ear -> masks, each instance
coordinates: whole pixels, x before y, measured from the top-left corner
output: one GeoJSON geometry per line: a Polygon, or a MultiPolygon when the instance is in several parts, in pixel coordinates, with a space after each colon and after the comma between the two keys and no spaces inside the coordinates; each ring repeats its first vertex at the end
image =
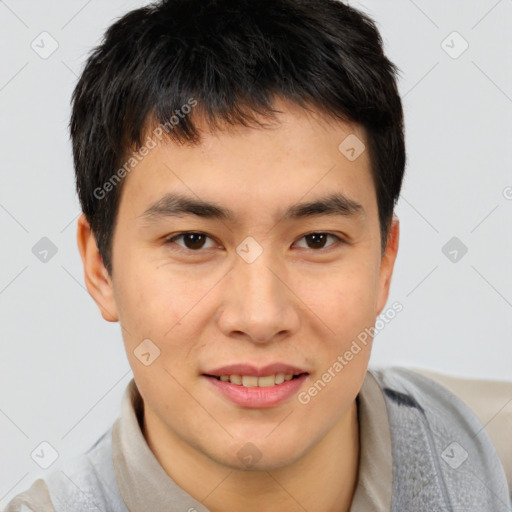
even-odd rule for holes
{"type": "Polygon", "coordinates": [[[78,220],[77,229],[77,242],[84,269],[84,277],[87,290],[98,306],[103,317],[106,321],[115,322],[119,321],[116,304],[114,298],[112,282],[98,250],[95,238],[88,222],[83,212],[78,220]]]}
{"type": "Polygon", "coordinates": [[[379,274],[379,285],[377,304],[377,316],[382,312],[387,302],[394,266],[398,250],[399,242],[399,219],[394,214],[391,224],[388,236],[386,248],[381,260],[381,266],[379,274]]]}

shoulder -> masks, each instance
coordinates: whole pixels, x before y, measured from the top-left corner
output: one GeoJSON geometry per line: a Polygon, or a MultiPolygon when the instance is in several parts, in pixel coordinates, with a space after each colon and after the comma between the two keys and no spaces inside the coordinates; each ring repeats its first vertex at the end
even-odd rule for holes
{"type": "Polygon", "coordinates": [[[486,429],[491,436],[501,437],[503,434],[507,434],[510,443],[512,435],[512,381],[466,378],[443,374],[424,369],[414,368],[413,371],[441,385],[455,395],[470,408],[482,423],[486,425],[486,429]]]}
{"type": "Polygon", "coordinates": [[[383,368],[373,368],[369,370],[379,384],[388,403],[407,404],[428,412],[432,415],[442,417],[461,428],[465,428],[469,430],[475,435],[488,427],[492,422],[495,429],[496,437],[501,439],[505,437],[510,446],[512,428],[512,382],[466,379],[441,374],[425,370],[400,367],[385,367],[383,368]]]}
{"type": "Polygon", "coordinates": [[[9,503],[4,512],[65,512],[72,510],[76,512],[94,510],[110,510],[118,512],[126,512],[118,489],[113,466],[112,453],[112,428],[110,428],[86,452],[67,461],[61,468],[50,473],[43,479],[36,480],[30,488],[14,497],[9,503]]]}
{"type": "MultiPolygon", "coordinates": [[[[373,368],[369,370],[379,383],[386,396],[391,397],[405,395],[411,403],[422,404],[440,413],[444,413],[455,410],[463,414],[462,422],[481,428],[482,423],[487,423],[508,401],[512,400],[512,382],[488,381],[483,381],[475,379],[464,379],[419,369],[413,369],[402,367],[386,367],[384,368],[373,368]]],[[[505,419],[510,419],[509,415],[503,414],[505,419]]]]}
{"type": "Polygon", "coordinates": [[[424,369],[414,368],[413,370],[440,384],[460,399],[476,416],[485,429],[496,449],[505,470],[510,489],[512,489],[512,382],[499,380],[463,378],[439,373],[424,369]]]}
{"type": "MultiPolygon", "coordinates": [[[[460,493],[463,486],[465,497],[471,496],[474,501],[486,502],[509,494],[505,468],[483,423],[467,403],[441,383],[441,379],[436,380],[415,370],[401,367],[369,368],[369,372],[377,380],[385,400],[390,424],[394,462],[397,467],[396,471],[405,479],[411,478],[411,467],[418,466],[431,473],[442,496],[450,496],[452,488],[460,493]]],[[[466,389],[459,383],[451,389],[466,389]]],[[[492,393],[495,387],[490,385],[486,393],[492,393]]],[[[468,387],[463,394],[472,394],[468,387]]],[[[460,499],[455,495],[454,500],[460,499]]]]}

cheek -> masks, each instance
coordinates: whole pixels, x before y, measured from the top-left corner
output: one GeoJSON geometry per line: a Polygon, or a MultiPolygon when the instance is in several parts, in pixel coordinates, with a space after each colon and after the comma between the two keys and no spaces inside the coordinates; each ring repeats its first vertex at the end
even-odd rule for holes
{"type": "Polygon", "coordinates": [[[118,284],[115,288],[116,301],[118,308],[120,321],[123,328],[123,340],[132,369],[142,381],[155,381],[155,372],[166,381],[172,377],[164,372],[167,370],[180,379],[191,370],[191,351],[194,347],[199,323],[194,315],[194,304],[198,303],[197,292],[204,294],[201,286],[199,290],[191,289],[191,282],[180,276],[172,275],[172,279],[165,269],[150,268],[141,263],[124,266],[125,273],[118,272],[118,284]],[[152,363],[147,367],[139,357],[150,351],[152,363]]]}
{"type": "Polygon", "coordinates": [[[133,332],[146,337],[161,338],[180,321],[186,312],[188,290],[186,282],[175,276],[170,283],[169,277],[164,268],[160,269],[149,266],[146,262],[138,261],[134,258],[130,261],[126,261],[117,276],[115,291],[115,298],[122,324],[129,333],[133,332]]]}
{"type": "Polygon", "coordinates": [[[322,332],[317,332],[318,338],[315,353],[318,358],[319,364],[299,401],[313,415],[326,418],[326,423],[337,421],[340,416],[340,411],[344,411],[355,398],[362,384],[370,358],[372,342],[371,331],[375,321],[375,303],[376,291],[375,280],[365,272],[345,276],[338,281],[311,290],[312,309],[321,318],[322,332]]]}
{"type": "Polygon", "coordinates": [[[367,263],[354,263],[350,265],[346,261],[345,264],[329,270],[329,276],[318,276],[314,277],[303,274],[296,284],[297,294],[311,311],[317,316],[331,336],[335,338],[340,337],[345,338],[351,335],[356,335],[375,320],[378,288],[377,274],[375,268],[367,263]]]}

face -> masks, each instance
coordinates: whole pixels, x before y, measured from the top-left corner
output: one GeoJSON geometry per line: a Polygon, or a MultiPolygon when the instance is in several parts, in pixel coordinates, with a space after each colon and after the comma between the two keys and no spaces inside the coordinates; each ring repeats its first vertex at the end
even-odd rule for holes
{"type": "Polygon", "coordinates": [[[372,341],[353,343],[366,328],[373,326],[386,301],[396,250],[398,223],[394,220],[388,250],[382,255],[376,195],[372,180],[368,151],[351,161],[337,147],[351,133],[364,142],[365,136],[360,127],[307,115],[302,109],[280,102],[279,123],[268,129],[239,127],[213,134],[205,130],[200,146],[159,143],[125,179],[119,208],[112,249],[113,275],[101,286],[88,285],[106,319],[121,322],[125,346],[136,384],[145,402],[145,421],[196,453],[229,468],[244,468],[246,452],[254,458],[256,468],[275,469],[297,461],[344,421],[364,380],[372,341]],[[212,204],[189,212],[186,204],[176,201],[176,197],[212,204]],[[339,199],[315,208],[301,208],[302,204],[321,202],[334,195],[339,199]]]}

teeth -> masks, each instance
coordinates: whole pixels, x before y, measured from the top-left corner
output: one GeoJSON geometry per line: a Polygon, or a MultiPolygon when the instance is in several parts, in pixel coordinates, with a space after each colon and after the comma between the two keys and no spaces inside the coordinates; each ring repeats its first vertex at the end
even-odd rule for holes
{"type": "MultiPolygon", "coordinates": [[[[275,385],[275,376],[273,375],[268,375],[270,376],[260,377],[258,379],[258,386],[261,387],[269,387],[275,385]]],[[[245,379],[244,381],[244,386],[245,384],[245,379]]]]}
{"type": "Polygon", "coordinates": [[[242,385],[242,377],[238,375],[231,375],[230,378],[230,382],[234,384],[241,385],[242,385]]]}
{"type": "Polygon", "coordinates": [[[242,379],[242,385],[246,387],[257,387],[258,385],[258,377],[252,376],[243,376],[242,379]]]}
{"type": "Polygon", "coordinates": [[[285,380],[285,375],[282,373],[277,373],[275,377],[275,384],[280,384],[284,382],[285,380]]]}
{"type": "Polygon", "coordinates": [[[279,373],[277,374],[260,377],[253,376],[225,375],[220,376],[220,380],[224,382],[228,382],[246,387],[269,387],[281,384],[286,381],[292,380],[294,376],[293,374],[287,374],[279,373]]]}

